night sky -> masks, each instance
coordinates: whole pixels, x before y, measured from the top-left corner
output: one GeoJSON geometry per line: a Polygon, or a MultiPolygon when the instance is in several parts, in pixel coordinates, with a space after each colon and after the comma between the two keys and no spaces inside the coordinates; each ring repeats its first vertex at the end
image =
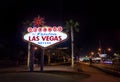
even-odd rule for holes
{"type": "MultiPolygon", "coordinates": [[[[86,53],[90,51],[95,50],[99,47],[99,41],[101,41],[101,44],[103,48],[107,48],[109,47],[113,49],[113,51],[117,52],[118,50],[120,53],[120,31],[119,14],[120,16],[119,10],[119,6],[118,2],[112,1],[103,1],[99,2],[88,0],[80,0],[82,1],[76,0],[38,0],[40,1],[34,0],[0,0],[0,26],[1,24],[0,31],[0,49],[2,53],[2,55],[4,55],[4,51],[7,55],[8,53],[12,55],[14,52],[17,53],[17,50],[20,49],[24,49],[27,43],[23,41],[22,36],[23,27],[23,23],[28,20],[31,21],[36,17],[39,15],[45,18],[46,25],[50,25],[52,26],[56,25],[56,26],[60,25],[64,27],[65,25],[65,21],[71,19],[75,20],[73,21],[78,21],[80,25],[79,28],[80,30],[77,34],[75,31],[75,47],[77,47],[81,48],[83,53],[86,53]]],[[[70,41],[66,41],[68,42],[64,42],[62,45],[70,47],[70,41]]]]}

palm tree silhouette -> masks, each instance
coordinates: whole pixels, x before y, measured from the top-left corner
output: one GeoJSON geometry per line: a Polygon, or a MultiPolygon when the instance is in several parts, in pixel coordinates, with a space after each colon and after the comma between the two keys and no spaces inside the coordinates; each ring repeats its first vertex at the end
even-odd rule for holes
{"type": "Polygon", "coordinates": [[[79,23],[78,22],[74,22],[71,18],[70,20],[66,21],[66,29],[67,33],[69,30],[71,33],[71,48],[72,52],[71,57],[71,66],[74,67],[74,30],[78,32],[79,30],[78,25],[79,27],[79,23]]]}

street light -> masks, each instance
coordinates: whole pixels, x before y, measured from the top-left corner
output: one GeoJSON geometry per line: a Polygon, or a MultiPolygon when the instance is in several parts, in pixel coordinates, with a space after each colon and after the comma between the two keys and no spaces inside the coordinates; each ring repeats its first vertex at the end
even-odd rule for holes
{"type": "Polygon", "coordinates": [[[94,55],[94,52],[91,52],[91,55],[94,55]]]}
{"type": "Polygon", "coordinates": [[[108,53],[108,58],[112,58],[111,53],[111,48],[109,48],[107,49],[108,53]]]}
{"type": "Polygon", "coordinates": [[[102,49],[100,48],[98,48],[98,54],[101,54],[102,49]]]}
{"type": "Polygon", "coordinates": [[[111,48],[106,49],[109,51],[111,51],[111,48]]]}
{"type": "Polygon", "coordinates": [[[99,48],[98,51],[101,51],[101,48],[99,48]]]}

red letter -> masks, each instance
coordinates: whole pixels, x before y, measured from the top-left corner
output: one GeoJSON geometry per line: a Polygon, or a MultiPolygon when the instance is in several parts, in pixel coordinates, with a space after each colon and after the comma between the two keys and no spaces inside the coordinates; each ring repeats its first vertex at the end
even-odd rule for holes
{"type": "Polygon", "coordinates": [[[39,41],[39,36],[37,36],[36,39],[36,41],[39,41]]]}
{"type": "Polygon", "coordinates": [[[32,38],[32,41],[35,41],[36,39],[34,35],[32,38]]]}
{"type": "Polygon", "coordinates": [[[55,35],[54,40],[58,41],[58,37],[56,36],[55,35]]]}
{"type": "Polygon", "coordinates": [[[29,35],[28,41],[32,41],[31,40],[29,35]]]}
{"type": "Polygon", "coordinates": [[[60,26],[58,26],[58,31],[62,32],[61,31],[64,29],[60,26]]]}
{"type": "Polygon", "coordinates": [[[49,41],[49,36],[46,36],[46,41],[49,41]]]}
{"type": "Polygon", "coordinates": [[[37,28],[35,26],[33,29],[33,32],[37,32],[37,28]]]}
{"type": "Polygon", "coordinates": [[[62,42],[62,40],[61,36],[58,36],[60,42],[61,40],[62,42]]]}
{"type": "Polygon", "coordinates": [[[54,33],[56,30],[57,32],[57,27],[55,25],[53,28],[54,33]]]}
{"type": "Polygon", "coordinates": [[[42,30],[42,28],[40,27],[38,27],[38,32],[41,32],[42,30]]]}
{"type": "Polygon", "coordinates": [[[50,41],[53,41],[54,39],[54,37],[52,36],[50,36],[50,41]]]}
{"type": "Polygon", "coordinates": [[[48,30],[45,28],[43,28],[43,31],[46,32],[48,30]]]}
{"type": "Polygon", "coordinates": [[[42,40],[44,41],[46,37],[47,36],[42,36],[42,40]]]}
{"type": "Polygon", "coordinates": [[[32,32],[32,27],[28,27],[27,31],[30,32],[32,32]]]}
{"type": "Polygon", "coordinates": [[[49,27],[48,30],[50,32],[53,30],[51,29],[53,28],[49,27]]]}

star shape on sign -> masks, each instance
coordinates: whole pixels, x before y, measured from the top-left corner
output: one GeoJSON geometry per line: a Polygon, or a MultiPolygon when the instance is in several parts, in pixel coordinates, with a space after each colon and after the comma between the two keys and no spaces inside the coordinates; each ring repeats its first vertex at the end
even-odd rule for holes
{"type": "Polygon", "coordinates": [[[44,18],[43,18],[39,16],[33,19],[35,20],[33,22],[36,27],[42,26],[45,22],[44,23],[44,18]]]}

